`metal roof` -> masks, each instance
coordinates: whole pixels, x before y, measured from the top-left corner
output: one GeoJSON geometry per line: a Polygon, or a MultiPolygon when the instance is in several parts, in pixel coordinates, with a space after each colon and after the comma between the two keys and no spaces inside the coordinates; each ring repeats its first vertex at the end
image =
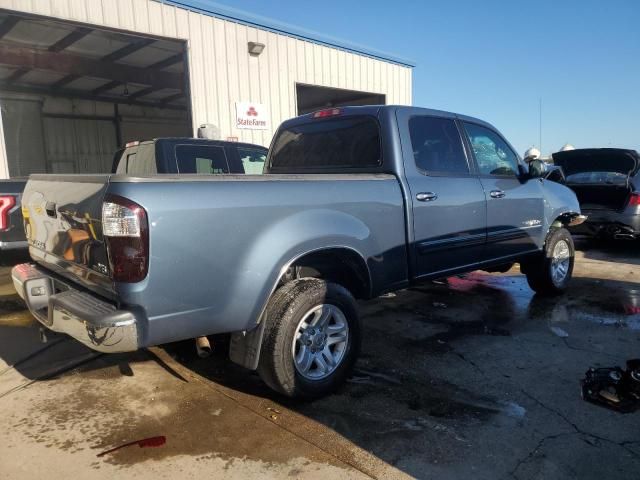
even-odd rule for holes
{"type": "Polygon", "coordinates": [[[10,13],[0,12],[0,92],[35,93],[116,103],[186,110],[187,98],[184,85],[184,42],[178,40],[147,38],[59,21],[10,13]]]}
{"type": "Polygon", "coordinates": [[[353,43],[281,22],[261,16],[252,14],[245,11],[206,0],[159,0],[160,2],[180,7],[203,14],[255,27],[331,47],[389,62],[409,67],[415,67],[415,62],[353,43]]]}

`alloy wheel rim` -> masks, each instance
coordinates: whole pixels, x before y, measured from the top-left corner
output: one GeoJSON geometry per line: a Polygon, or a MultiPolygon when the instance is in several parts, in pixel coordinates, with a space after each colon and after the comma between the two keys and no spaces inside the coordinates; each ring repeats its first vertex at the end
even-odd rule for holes
{"type": "Polygon", "coordinates": [[[552,255],[551,264],[551,269],[552,279],[555,285],[561,285],[566,278],[569,272],[571,255],[569,245],[565,240],[560,240],[555,244],[552,255]]]}
{"type": "Polygon", "coordinates": [[[329,304],[321,304],[312,308],[303,316],[296,329],[292,345],[292,354],[295,368],[300,375],[309,380],[321,380],[332,374],[338,367],[344,359],[348,344],[349,336],[349,327],[346,317],[339,307],[329,304]]]}

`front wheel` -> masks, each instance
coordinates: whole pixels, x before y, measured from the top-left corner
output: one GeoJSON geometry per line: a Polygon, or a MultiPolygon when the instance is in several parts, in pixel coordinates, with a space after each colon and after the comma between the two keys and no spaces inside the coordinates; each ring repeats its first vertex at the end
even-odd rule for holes
{"type": "Polygon", "coordinates": [[[361,331],[356,302],[350,292],[340,285],[313,278],[293,280],[280,288],[269,301],[264,319],[266,323],[258,368],[258,372],[263,381],[273,389],[287,396],[313,398],[325,395],[335,390],[346,378],[359,352],[361,331]]]}
{"type": "Polygon", "coordinates": [[[521,265],[521,269],[526,276],[529,286],[537,293],[545,295],[552,295],[562,293],[567,287],[572,275],[574,265],[575,253],[574,243],[570,234],[565,228],[554,228],[549,233],[546,240],[543,254],[528,260],[521,265]]]}

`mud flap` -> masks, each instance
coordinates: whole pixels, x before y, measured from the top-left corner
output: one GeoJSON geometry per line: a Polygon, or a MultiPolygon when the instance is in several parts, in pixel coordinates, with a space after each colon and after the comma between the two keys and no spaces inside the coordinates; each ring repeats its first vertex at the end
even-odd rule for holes
{"type": "Polygon", "coordinates": [[[262,320],[257,327],[250,331],[235,332],[231,334],[229,357],[235,363],[251,370],[256,370],[258,365],[264,331],[266,322],[262,320]]]}

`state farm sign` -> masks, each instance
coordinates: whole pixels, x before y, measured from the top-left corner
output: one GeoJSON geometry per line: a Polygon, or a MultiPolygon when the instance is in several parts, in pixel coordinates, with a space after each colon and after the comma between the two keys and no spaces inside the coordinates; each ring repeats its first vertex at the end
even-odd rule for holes
{"type": "Polygon", "coordinates": [[[236,102],[236,127],[240,129],[245,129],[264,130],[269,129],[269,119],[266,107],[262,104],[250,102],[236,102]]]}

